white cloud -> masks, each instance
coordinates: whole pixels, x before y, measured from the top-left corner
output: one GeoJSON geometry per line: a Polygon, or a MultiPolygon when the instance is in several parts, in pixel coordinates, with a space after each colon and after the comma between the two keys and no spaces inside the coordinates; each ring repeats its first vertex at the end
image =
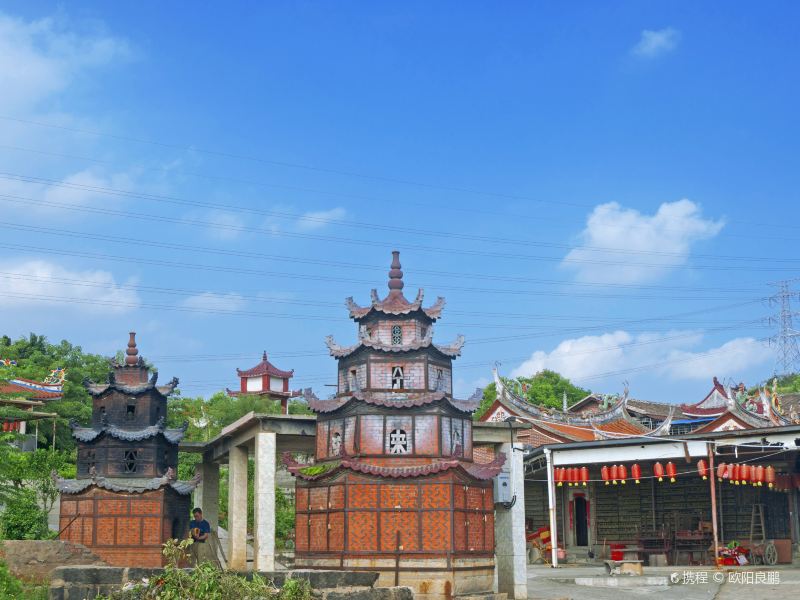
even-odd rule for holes
{"type": "Polygon", "coordinates": [[[337,207],[326,211],[305,212],[301,217],[297,219],[297,225],[298,229],[309,231],[322,228],[334,221],[340,220],[344,218],[346,214],[345,208],[337,207]]]}
{"type": "Polygon", "coordinates": [[[764,344],[750,337],[735,338],[717,347],[694,349],[703,341],[702,333],[694,331],[674,331],[663,333],[641,333],[635,334],[622,330],[608,333],[564,340],[550,352],[536,351],[529,358],[510,373],[512,377],[532,375],[544,369],[551,369],[575,381],[598,379],[605,373],[612,379],[624,379],[626,370],[649,366],[647,374],[682,380],[710,380],[714,375],[722,379],[728,377],[739,378],[743,371],[763,365],[771,359],[771,352],[764,344]]]}
{"type": "Polygon", "coordinates": [[[242,309],[246,304],[246,300],[239,294],[233,292],[220,294],[211,292],[206,292],[186,298],[182,303],[183,306],[201,312],[205,311],[214,312],[234,312],[242,309]]]}
{"type": "Polygon", "coordinates": [[[725,224],[723,220],[702,219],[700,206],[689,200],[683,199],[678,201],[663,203],[654,215],[645,215],[634,209],[625,208],[615,202],[598,205],[588,217],[586,226],[580,236],[580,245],[569,252],[561,263],[562,267],[573,269],[578,280],[610,283],[638,283],[657,280],[675,268],[685,264],[689,257],[692,244],[716,236],[725,224]]]}
{"type": "Polygon", "coordinates": [[[108,64],[131,56],[131,49],[126,41],[98,32],[80,35],[69,29],[63,19],[49,18],[33,21],[25,21],[0,12],[0,88],[3,92],[0,96],[0,110],[6,114],[26,113],[39,108],[40,103],[61,93],[85,70],[108,64]]]}
{"type": "Polygon", "coordinates": [[[206,216],[206,220],[209,224],[209,230],[212,237],[222,240],[232,240],[240,237],[246,224],[241,215],[231,212],[216,210],[211,212],[206,216]]]}
{"type": "Polygon", "coordinates": [[[3,261],[0,265],[0,308],[4,310],[11,308],[17,309],[46,307],[49,309],[56,308],[60,311],[71,309],[86,312],[119,314],[128,312],[138,307],[141,302],[136,292],[117,283],[112,273],[98,270],[71,271],[57,264],[41,260],[32,260],[14,264],[3,261]]]}
{"type": "Polygon", "coordinates": [[[643,30],[639,41],[631,50],[631,54],[639,58],[646,59],[652,59],[666,54],[674,50],[680,41],[681,35],[679,31],[673,28],[669,27],[659,30],[643,30]]]}

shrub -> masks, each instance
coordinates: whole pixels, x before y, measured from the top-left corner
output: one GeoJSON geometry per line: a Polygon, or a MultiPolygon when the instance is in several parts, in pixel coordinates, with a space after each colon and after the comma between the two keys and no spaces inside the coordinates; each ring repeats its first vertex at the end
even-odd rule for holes
{"type": "Polygon", "coordinates": [[[51,537],[47,521],[47,514],[39,507],[34,491],[22,489],[7,501],[4,511],[0,515],[0,531],[4,539],[25,540],[46,539],[51,537]]]}
{"type": "Polygon", "coordinates": [[[9,599],[16,599],[21,597],[23,593],[23,587],[20,581],[13,576],[8,569],[5,563],[0,562],[0,599],[4,600],[9,599]]]}

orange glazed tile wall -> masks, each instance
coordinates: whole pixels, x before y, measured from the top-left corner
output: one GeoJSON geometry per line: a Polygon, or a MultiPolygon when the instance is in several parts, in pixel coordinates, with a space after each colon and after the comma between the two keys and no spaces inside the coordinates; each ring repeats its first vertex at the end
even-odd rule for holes
{"type": "Polygon", "coordinates": [[[62,495],[60,517],[61,539],[79,543],[89,547],[109,564],[125,566],[158,567],[162,566],[161,543],[172,535],[172,519],[163,514],[164,492],[159,490],[137,494],[121,494],[94,489],[87,494],[76,497],[62,495]]]}
{"type": "Polygon", "coordinates": [[[296,491],[296,547],[298,554],[322,554],[331,552],[358,555],[395,554],[400,544],[402,552],[426,555],[441,555],[453,552],[461,554],[485,554],[494,552],[494,507],[491,487],[466,486],[452,475],[446,475],[417,482],[393,482],[350,477],[335,482],[328,486],[310,488],[298,487],[296,491]]]}

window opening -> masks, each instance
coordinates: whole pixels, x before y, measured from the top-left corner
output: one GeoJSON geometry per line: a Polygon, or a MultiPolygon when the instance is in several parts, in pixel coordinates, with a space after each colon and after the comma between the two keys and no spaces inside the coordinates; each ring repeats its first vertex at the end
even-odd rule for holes
{"type": "Polygon", "coordinates": [[[331,456],[337,456],[341,454],[341,435],[339,432],[335,432],[331,438],[331,456]]]}
{"type": "Polygon", "coordinates": [[[357,371],[354,369],[349,372],[348,391],[358,391],[359,387],[357,375],[357,371]]]}
{"type": "Polygon", "coordinates": [[[402,331],[400,325],[394,325],[391,330],[392,340],[392,345],[398,345],[402,344],[402,331]]]}
{"type": "Polygon", "coordinates": [[[436,387],[436,391],[440,391],[444,389],[444,374],[443,369],[439,368],[437,370],[436,387]]]}
{"type": "Polygon", "coordinates": [[[135,405],[131,404],[128,404],[127,407],[126,416],[128,420],[132,420],[134,418],[135,414],[135,405]]]}
{"type": "Polygon", "coordinates": [[[404,380],[403,367],[399,366],[392,367],[392,389],[404,389],[404,380]]]}
{"type": "Polygon", "coordinates": [[[124,469],[125,473],[135,473],[137,470],[138,450],[126,450],[124,454],[124,469]]]}
{"type": "Polygon", "coordinates": [[[405,454],[409,453],[408,440],[405,430],[399,429],[395,429],[391,431],[389,438],[389,450],[390,454],[405,454]]]}
{"type": "Polygon", "coordinates": [[[463,424],[453,420],[453,427],[451,437],[451,454],[454,456],[462,456],[463,452],[462,433],[459,426],[463,424]]]}

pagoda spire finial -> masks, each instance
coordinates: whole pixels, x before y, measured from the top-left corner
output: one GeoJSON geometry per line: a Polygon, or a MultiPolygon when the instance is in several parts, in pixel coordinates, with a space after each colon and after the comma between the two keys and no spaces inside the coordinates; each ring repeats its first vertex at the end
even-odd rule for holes
{"type": "Polygon", "coordinates": [[[392,258],[391,268],[389,272],[389,276],[388,287],[391,293],[401,293],[404,286],[404,283],[402,279],[403,275],[399,258],[399,251],[396,250],[392,252],[393,260],[392,258]]]}
{"type": "Polygon", "coordinates": [[[138,350],[135,339],[136,333],[134,332],[130,332],[129,341],[127,345],[125,364],[129,366],[133,366],[137,365],[138,361],[137,357],[138,353],[138,350]]]}
{"type": "Polygon", "coordinates": [[[262,361],[266,362],[267,360],[267,353],[264,349],[262,356],[262,361]]]}

